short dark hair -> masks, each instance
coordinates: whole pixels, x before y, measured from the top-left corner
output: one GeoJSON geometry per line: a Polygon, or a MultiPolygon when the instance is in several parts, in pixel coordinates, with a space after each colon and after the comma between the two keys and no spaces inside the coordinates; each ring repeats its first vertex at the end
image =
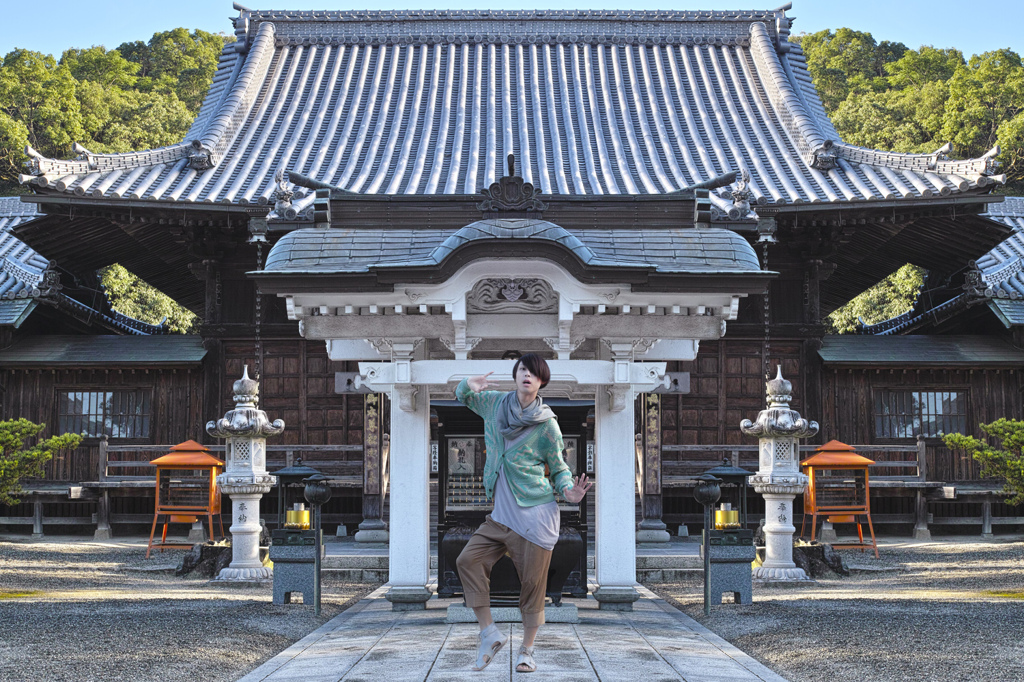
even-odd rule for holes
{"type": "Polygon", "coordinates": [[[518,359],[513,369],[512,375],[514,382],[521,363],[536,377],[541,380],[541,388],[543,388],[550,382],[550,369],[544,358],[534,353],[527,353],[518,359]]]}

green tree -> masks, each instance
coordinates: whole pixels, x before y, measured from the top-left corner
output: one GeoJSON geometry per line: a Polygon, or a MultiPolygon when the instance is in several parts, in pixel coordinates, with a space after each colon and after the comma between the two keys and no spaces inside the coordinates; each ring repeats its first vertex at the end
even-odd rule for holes
{"type": "Polygon", "coordinates": [[[981,476],[999,478],[1004,481],[1004,492],[1008,496],[1007,503],[1013,505],[1024,503],[1024,421],[1002,418],[989,424],[979,424],[988,437],[997,441],[997,446],[993,447],[990,443],[964,434],[950,434],[943,437],[944,444],[952,450],[966,452],[981,464],[981,476]]]}
{"type": "Polygon", "coordinates": [[[892,88],[900,89],[919,87],[938,81],[945,81],[952,77],[956,71],[966,63],[961,51],[954,49],[937,49],[931,46],[923,46],[918,50],[907,49],[900,58],[885,65],[885,70],[888,75],[888,83],[892,88]]]}
{"type": "Polygon", "coordinates": [[[867,324],[874,324],[897,316],[911,309],[924,280],[925,269],[907,264],[885,279],[854,298],[846,305],[830,314],[826,319],[826,327],[829,333],[842,334],[854,332],[861,318],[867,324]]]}
{"type": "Polygon", "coordinates": [[[78,81],[88,81],[100,84],[124,89],[134,87],[137,79],[136,75],[139,70],[139,65],[127,60],[116,50],[108,50],[100,45],[85,49],[73,48],[64,51],[59,64],[67,66],[70,73],[78,81]]]}
{"type": "Polygon", "coordinates": [[[22,151],[25,144],[29,144],[45,156],[65,157],[70,155],[72,143],[82,137],[83,131],[79,103],[76,96],[76,82],[67,65],[58,65],[52,56],[16,48],[6,55],[0,64],[0,139],[5,147],[0,159],[0,182],[14,183],[23,169],[22,165],[26,159],[22,151]]]}
{"type": "Polygon", "coordinates": [[[840,104],[832,116],[832,122],[843,140],[852,144],[869,148],[908,153],[931,153],[946,143],[941,133],[945,103],[948,98],[948,85],[943,81],[933,81],[901,90],[890,90],[864,93],[849,97],[840,104]]]}
{"type": "Polygon", "coordinates": [[[184,334],[197,333],[201,320],[193,313],[180,305],[165,294],[145,282],[119,264],[115,264],[101,270],[101,280],[113,309],[123,314],[150,324],[160,324],[166,319],[171,332],[184,334]]]}
{"type": "Polygon", "coordinates": [[[20,491],[20,482],[26,478],[41,476],[44,472],[44,464],[50,460],[55,452],[72,450],[80,444],[82,437],[76,434],[65,434],[37,440],[38,435],[46,428],[46,424],[36,424],[23,418],[12,420],[0,421],[0,504],[13,505],[20,501],[12,496],[20,491]]]}
{"type": "Polygon", "coordinates": [[[1019,164],[1022,153],[1020,130],[1024,124],[1020,120],[1024,107],[1024,67],[1020,55],[1008,49],[1002,49],[971,57],[966,65],[961,65],[948,81],[950,94],[943,118],[942,134],[954,144],[958,152],[968,157],[978,157],[998,143],[1003,149],[999,158],[1011,182],[1016,182],[1024,178],[1024,168],[1019,164]]]}
{"type": "Polygon", "coordinates": [[[125,90],[91,81],[83,81],[78,84],[77,90],[87,139],[81,140],[86,147],[97,153],[116,153],[160,147],[176,143],[183,139],[194,117],[174,93],[141,92],[125,90]]]}
{"type": "Polygon", "coordinates": [[[189,31],[183,27],[169,31],[155,33],[147,45],[137,41],[123,44],[117,49],[125,58],[139,65],[140,69],[139,89],[146,91],[174,92],[194,116],[198,112],[216,69],[219,56],[225,44],[233,41],[233,37],[210,33],[200,30],[189,31]]]}
{"type": "Polygon", "coordinates": [[[852,93],[861,93],[885,87],[886,65],[899,60],[907,49],[904,44],[885,41],[880,44],[868,33],[840,27],[837,31],[826,30],[794,37],[795,41],[799,42],[807,59],[808,67],[827,112],[831,113],[852,93]]]}

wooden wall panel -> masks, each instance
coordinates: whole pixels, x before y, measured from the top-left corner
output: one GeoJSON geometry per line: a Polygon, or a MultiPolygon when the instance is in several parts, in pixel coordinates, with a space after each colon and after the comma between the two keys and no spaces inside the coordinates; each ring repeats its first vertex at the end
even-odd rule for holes
{"type": "MultiPolygon", "coordinates": [[[[271,419],[284,419],[286,426],[285,431],[275,442],[281,444],[362,444],[362,401],[360,395],[335,394],[335,372],[357,370],[356,364],[330,361],[323,341],[306,341],[302,339],[271,339],[263,341],[263,369],[261,378],[261,407],[271,419]]],[[[243,365],[248,364],[251,377],[254,372],[254,346],[251,340],[223,341],[224,367],[222,385],[228,387],[241,376],[243,365]]],[[[222,398],[222,413],[233,407],[230,395],[222,398]]]]}
{"type": "MultiPolygon", "coordinates": [[[[823,402],[827,416],[822,421],[824,437],[854,444],[912,444],[914,439],[883,439],[876,436],[873,418],[873,394],[880,389],[904,389],[962,391],[968,394],[968,432],[978,437],[984,437],[978,424],[991,422],[1003,417],[1014,419],[1022,419],[1021,388],[1022,372],[1008,369],[978,370],[952,369],[843,369],[827,368],[823,373],[823,402]]],[[[937,437],[927,440],[927,479],[949,483],[980,480],[980,467],[971,457],[946,449],[937,437]]]]}
{"type": "MultiPolygon", "coordinates": [[[[148,388],[152,392],[150,437],[139,440],[116,440],[112,443],[151,443],[172,444],[200,437],[205,421],[198,419],[200,411],[196,398],[201,394],[201,377],[198,370],[183,368],[151,370],[48,369],[6,370],[0,373],[5,388],[0,414],[4,420],[22,417],[34,422],[47,424],[43,436],[53,435],[58,427],[56,397],[60,391],[148,388]]],[[[98,439],[89,438],[73,452],[57,455],[46,465],[44,480],[66,482],[94,481],[99,477],[98,439]]]]}
{"type": "MultiPolygon", "coordinates": [[[[662,424],[664,444],[755,444],[754,440],[742,434],[738,424],[744,419],[754,419],[764,406],[765,381],[762,375],[762,340],[728,338],[713,342],[702,342],[695,361],[675,363],[671,371],[689,371],[691,376],[691,393],[680,396],[666,396],[663,403],[662,424]]],[[[784,376],[794,384],[794,409],[800,410],[804,382],[801,371],[801,345],[799,341],[778,340],[771,343],[770,365],[782,364],[784,376]]]]}

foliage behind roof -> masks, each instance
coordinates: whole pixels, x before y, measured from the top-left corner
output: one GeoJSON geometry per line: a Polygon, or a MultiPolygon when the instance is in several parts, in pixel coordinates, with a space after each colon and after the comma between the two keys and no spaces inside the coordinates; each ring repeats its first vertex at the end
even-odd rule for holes
{"type": "MultiPolygon", "coordinates": [[[[916,198],[971,192],[992,184],[994,152],[975,160],[949,160],[945,148],[930,155],[896,154],[844,145],[822,109],[799,47],[789,42],[788,6],[776,10],[721,12],[697,11],[473,11],[315,12],[242,10],[234,23],[238,41],[226,46],[205,103],[185,141],[168,147],[127,154],[93,154],[84,149],[74,161],[47,159],[30,152],[33,176],[22,177],[41,191],[109,199],[245,204],[273,202],[276,171],[292,171],[363,194],[473,194],[498,179],[509,152],[522,161],[522,176],[546,194],[662,194],[732,171],[749,170],[753,204],[834,203],[916,198]]],[[[711,196],[720,213],[731,209],[731,194],[726,189],[711,196]]],[[[300,215],[310,212],[313,196],[308,192],[293,204],[300,215]]]]}
{"type": "Polygon", "coordinates": [[[976,261],[975,270],[969,271],[962,291],[957,291],[955,295],[928,309],[922,308],[920,299],[914,308],[896,317],[859,328],[858,333],[869,335],[897,335],[909,333],[956,316],[966,309],[984,303],[993,311],[1006,327],[1024,325],[1024,197],[1005,197],[1003,202],[989,204],[985,217],[1014,229],[1014,233],[976,261]]]}
{"type": "Polygon", "coordinates": [[[22,202],[19,197],[1,197],[0,202],[0,326],[19,327],[40,302],[60,308],[75,316],[119,334],[167,334],[166,326],[148,324],[113,311],[101,312],[61,292],[55,266],[12,234],[12,229],[41,215],[34,204],[22,202]]]}

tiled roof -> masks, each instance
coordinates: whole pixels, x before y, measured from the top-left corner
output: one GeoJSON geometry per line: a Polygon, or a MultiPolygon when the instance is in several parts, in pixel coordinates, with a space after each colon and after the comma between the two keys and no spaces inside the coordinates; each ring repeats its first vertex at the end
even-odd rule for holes
{"type": "MultiPolygon", "coordinates": [[[[520,174],[546,194],[662,194],[736,170],[749,170],[755,205],[909,199],[970,191],[991,184],[992,158],[953,161],[941,149],[930,155],[894,154],[844,145],[823,111],[799,47],[788,42],[789,21],[783,9],[763,11],[665,11],[585,12],[489,11],[303,12],[242,10],[235,24],[238,42],[226,46],[205,103],[185,141],[167,148],[108,156],[82,150],[76,161],[33,158],[33,182],[45,190],[99,198],[244,204],[272,202],[277,170],[292,171],[362,194],[473,194],[504,174],[504,158],[512,152],[522,165],[520,174]]],[[[719,212],[732,207],[727,189],[711,195],[719,212]]],[[[294,199],[299,214],[311,211],[311,192],[294,199]]]]}
{"type": "Polygon", "coordinates": [[[916,335],[885,337],[849,335],[825,336],[818,352],[825,364],[844,365],[889,366],[926,365],[978,367],[983,366],[1018,367],[1024,366],[1024,352],[1001,339],[989,336],[916,335]]]}
{"type": "Polygon", "coordinates": [[[59,335],[47,336],[36,335],[22,340],[9,348],[0,351],[0,367],[21,366],[60,366],[77,367],[115,364],[121,366],[135,365],[149,367],[165,365],[193,365],[201,363],[206,351],[199,336],[177,335],[167,335],[142,338],[131,336],[98,335],[68,336],[59,335]]]}
{"type": "Polygon", "coordinates": [[[988,217],[1011,226],[1017,231],[976,262],[983,275],[983,279],[987,287],[984,294],[989,298],[989,306],[1007,327],[1024,324],[1024,259],[1024,197],[1006,197],[1002,203],[990,204],[988,208],[988,217]]]}
{"type": "Polygon", "coordinates": [[[48,267],[48,261],[11,234],[10,230],[16,226],[34,218],[38,215],[35,204],[23,203],[19,197],[2,197],[0,201],[0,309],[0,324],[19,324],[23,314],[29,307],[28,299],[39,293],[37,286],[42,279],[43,271],[48,267]]]}
{"type": "Polygon", "coordinates": [[[563,228],[546,221],[533,219],[489,219],[473,223],[456,231],[431,229],[352,230],[307,228],[288,232],[276,243],[267,258],[265,270],[269,272],[363,272],[376,267],[405,267],[438,265],[456,249],[470,242],[497,239],[526,239],[562,244],[589,266],[654,267],[660,272],[717,273],[737,273],[760,272],[757,256],[745,239],[732,231],[721,229],[644,230],[640,229],[583,229],[571,234],[563,228]]]}

